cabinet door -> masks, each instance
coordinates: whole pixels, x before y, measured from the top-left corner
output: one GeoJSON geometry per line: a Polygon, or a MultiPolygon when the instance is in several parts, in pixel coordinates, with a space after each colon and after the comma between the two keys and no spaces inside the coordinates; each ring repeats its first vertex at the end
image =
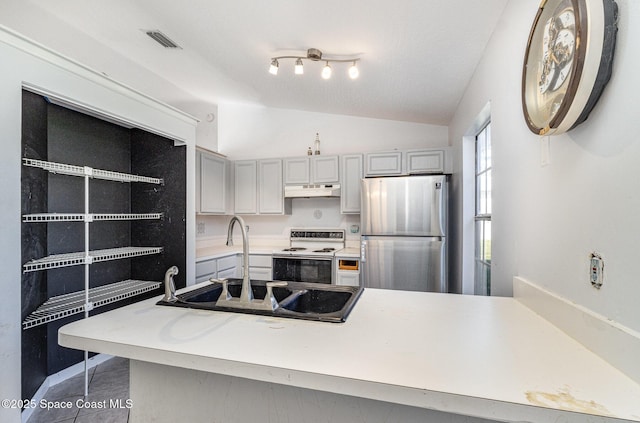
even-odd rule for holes
{"type": "Polygon", "coordinates": [[[363,176],[363,157],[360,153],[355,155],[345,155],[341,157],[341,207],[341,213],[345,214],[350,213],[360,213],[361,208],[360,187],[360,181],[363,176]]]}
{"type": "Polygon", "coordinates": [[[415,150],[406,152],[406,159],[407,173],[411,174],[422,173],[444,173],[444,150],[415,150]]]}
{"type": "Polygon", "coordinates": [[[216,259],[211,259],[213,260],[209,260],[196,262],[196,283],[204,282],[210,278],[216,277],[216,259]]]}
{"type": "Polygon", "coordinates": [[[204,153],[200,153],[199,194],[200,213],[211,213],[224,214],[226,211],[227,173],[228,162],[225,159],[204,153]]]}
{"type": "Polygon", "coordinates": [[[337,271],[336,285],[356,286],[360,286],[359,276],[359,272],[349,271],[337,271]]]}
{"type": "Polygon", "coordinates": [[[311,159],[311,181],[315,184],[328,184],[339,183],[339,160],[338,156],[313,156],[311,159]]]}
{"type": "Polygon", "coordinates": [[[258,163],[258,205],[260,214],[284,214],[283,172],[282,167],[282,160],[278,159],[260,160],[258,163]]]}
{"type": "Polygon", "coordinates": [[[308,184],[310,181],[310,166],[308,157],[303,157],[299,158],[288,158],[284,160],[285,184],[308,184]]]}
{"type": "Polygon", "coordinates": [[[365,157],[365,176],[371,176],[396,175],[402,174],[402,153],[394,151],[395,152],[379,153],[368,153],[365,157]]]}
{"type": "Polygon", "coordinates": [[[235,212],[239,214],[257,214],[257,164],[255,160],[248,160],[246,161],[235,161],[235,212]]]}

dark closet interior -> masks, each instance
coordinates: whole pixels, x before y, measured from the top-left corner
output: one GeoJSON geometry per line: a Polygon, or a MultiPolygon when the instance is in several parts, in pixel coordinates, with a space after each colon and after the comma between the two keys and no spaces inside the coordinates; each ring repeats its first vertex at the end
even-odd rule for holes
{"type": "MultiPolygon", "coordinates": [[[[125,247],[162,246],[162,252],[138,257],[117,259],[89,264],[90,288],[105,287],[116,282],[131,279],[162,282],[166,269],[175,264],[182,271],[175,277],[176,287],[185,287],[186,245],[186,146],[175,146],[172,140],[138,129],[129,129],[52,103],[40,95],[23,90],[22,115],[22,158],[33,159],[162,179],[162,184],[127,183],[89,178],[89,213],[121,214],[134,213],[161,213],[161,218],[153,220],[115,220],[95,221],[89,224],[89,250],[98,250],[125,247]]],[[[22,330],[22,398],[31,398],[46,377],[83,360],[84,352],[61,347],[57,343],[57,331],[62,325],[84,318],[83,312],[22,330]]],[[[85,213],[85,178],[55,173],[39,168],[22,165],[22,215],[45,213],[85,213]]],[[[64,222],[22,222],[22,264],[47,256],[85,251],[85,223],[76,221],[64,222]]],[[[85,264],[36,271],[23,272],[21,284],[22,300],[21,317],[23,321],[49,298],[85,290],[85,264]]],[[[93,309],[90,314],[97,314],[162,293],[160,286],[151,291],[93,309]]]]}

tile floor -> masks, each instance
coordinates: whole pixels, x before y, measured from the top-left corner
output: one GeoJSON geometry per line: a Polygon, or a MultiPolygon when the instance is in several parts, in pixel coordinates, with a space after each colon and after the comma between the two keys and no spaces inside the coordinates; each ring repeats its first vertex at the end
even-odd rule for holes
{"type": "Polygon", "coordinates": [[[90,422],[111,423],[127,423],[129,418],[129,411],[126,407],[120,408],[110,408],[111,401],[121,400],[121,404],[126,405],[125,401],[129,398],[129,360],[118,357],[114,357],[89,370],[89,395],[84,401],[106,404],[106,408],[80,408],[76,407],[76,401],[84,398],[84,373],[50,387],[44,396],[45,401],[70,402],[74,405],[70,408],[53,408],[49,410],[45,408],[37,408],[26,423],[86,423],[90,422]]]}

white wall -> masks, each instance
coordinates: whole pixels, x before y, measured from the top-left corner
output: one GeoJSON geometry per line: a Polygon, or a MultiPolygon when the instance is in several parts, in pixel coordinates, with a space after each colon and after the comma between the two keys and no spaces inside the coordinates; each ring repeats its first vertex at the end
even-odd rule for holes
{"type": "Polygon", "coordinates": [[[337,154],[409,148],[441,147],[448,146],[448,128],[444,126],[320,113],[262,107],[250,105],[230,104],[219,104],[218,109],[219,114],[218,133],[218,151],[233,159],[264,158],[306,155],[308,147],[313,147],[316,133],[319,133],[321,144],[321,154],[337,154]]]}
{"type": "MultiPolygon", "coordinates": [[[[487,102],[491,102],[494,180],[493,203],[493,286],[495,295],[512,295],[512,276],[518,275],[624,325],[640,332],[640,284],[638,280],[638,238],[640,234],[640,141],[639,137],[640,83],[636,73],[640,66],[640,53],[635,42],[640,38],[640,1],[617,0],[620,11],[619,29],[612,78],[603,95],[587,121],[569,133],[551,137],[551,164],[541,167],[540,138],[529,131],[523,119],[520,98],[521,70],[528,33],[539,4],[538,0],[510,0],[449,128],[450,137],[458,156],[456,173],[457,197],[462,198],[460,166],[463,137],[487,102]],[[604,286],[599,290],[592,288],[588,278],[589,253],[598,251],[605,259],[604,286]]],[[[461,227],[464,223],[459,209],[456,219],[461,227]]]]}
{"type": "MultiPolygon", "coordinates": [[[[448,128],[444,126],[376,119],[236,104],[220,104],[218,108],[218,151],[233,160],[280,157],[305,156],[309,146],[313,148],[316,133],[319,133],[321,155],[370,152],[374,151],[448,146],[448,128]]],[[[339,213],[340,204],[338,199],[294,199],[291,216],[244,216],[245,221],[251,226],[251,237],[276,238],[282,238],[288,241],[288,230],[292,227],[316,227],[343,228],[347,230],[347,240],[357,239],[360,234],[352,235],[349,231],[352,224],[359,224],[359,215],[343,215],[339,213]],[[322,217],[317,219],[316,210],[321,211],[322,217]]],[[[199,241],[225,235],[229,217],[197,216],[198,227],[205,230],[196,236],[199,241]]]]}
{"type": "MultiPolygon", "coordinates": [[[[195,122],[192,118],[109,80],[100,74],[37,46],[0,26],[0,67],[2,74],[0,81],[0,143],[2,150],[0,157],[0,229],[0,262],[3,266],[0,282],[0,346],[0,398],[20,400],[21,396],[20,370],[21,366],[21,267],[21,195],[21,113],[23,84],[28,84],[83,106],[88,111],[116,122],[128,122],[137,127],[184,142],[187,146],[187,210],[187,215],[195,214],[195,122]]],[[[20,422],[20,410],[2,407],[0,411],[0,422],[20,422]]],[[[195,236],[187,235],[187,263],[195,263],[195,236]]],[[[195,234],[194,220],[187,220],[187,234],[195,234]]],[[[187,278],[194,278],[195,264],[186,268],[187,278]]]]}

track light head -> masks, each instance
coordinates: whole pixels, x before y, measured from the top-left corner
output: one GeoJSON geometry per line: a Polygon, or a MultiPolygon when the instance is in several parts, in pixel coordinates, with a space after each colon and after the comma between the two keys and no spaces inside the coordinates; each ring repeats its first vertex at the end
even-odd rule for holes
{"type": "Polygon", "coordinates": [[[355,79],[358,78],[359,74],[359,68],[358,70],[355,60],[352,65],[349,68],[348,72],[349,76],[351,79],[355,79]]]}
{"type": "Polygon", "coordinates": [[[321,76],[323,79],[330,79],[330,78],[332,74],[332,69],[328,62],[325,63],[327,64],[323,67],[322,71],[321,76]]]}
{"type": "Polygon", "coordinates": [[[271,60],[270,68],[269,69],[269,73],[274,74],[272,75],[277,75],[279,66],[278,60],[274,58],[274,59],[271,60]]]}

